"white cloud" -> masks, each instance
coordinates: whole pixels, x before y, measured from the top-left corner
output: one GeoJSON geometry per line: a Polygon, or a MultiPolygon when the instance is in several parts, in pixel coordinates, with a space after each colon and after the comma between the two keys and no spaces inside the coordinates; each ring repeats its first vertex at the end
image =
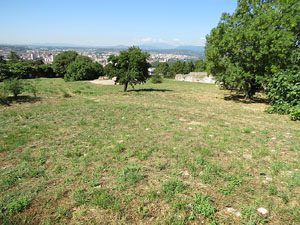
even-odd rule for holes
{"type": "Polygon", "coordinates": [[[146,37],[147,38],[143,38],[139,41],[142,43],[167,43],[169,42],[165,40],[160,38],[146,37]]]}
{"type": "Polygon", "coordinates": [[[198,38],[200,39],[188,40],[181,40],[181,39],[176,37],[171,39],[167,39],[167,40],[162,38],[148,37],[144,37],[146,38],[139,39],[138,42],[142,44],[153,43],[161,43],[178,46],[179,45],[191,45],[204,46],[206,42],[206,38],[204,37],[198,38]]]}

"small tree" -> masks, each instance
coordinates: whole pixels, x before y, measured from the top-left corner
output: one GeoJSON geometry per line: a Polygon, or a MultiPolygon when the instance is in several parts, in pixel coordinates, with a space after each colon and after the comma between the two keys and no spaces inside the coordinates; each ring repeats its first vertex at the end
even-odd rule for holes
{"type": "Polygon", "coordinates": [[[197,72],[202,72],[206,71],[206,67],[205,62],[203,59],[199,59],[201,60],[197,60],[195,63],[195,66],[194,71],[197,72]]]}
{"type": "Polygon", "coordinates": [[[91,58],[90,58],[86,56],[77,56],[76,60],[69,65],[67,69],[67,71],[64,77],[65,81],[69,81],[86,80],[96,79],[100,76],[103,76],[103,67],[100,63],[92,62],[91,58]]]}
{"type": "Polygon", "coordinates": [[[111,63],[106,66],[108,68],[105,71],[107,76],[111,78],[116,77],[115,82],[124,85],[124,92],[126,92],[129,83],[132,87],[137,84],[145,83],[149,77],[148,70],[151,66],[147,61],[150,55],[147,53],[136,47],[131,47],[127,50],[120,51],[120,56],[111,55],[108,60],[111,63]]]}
{"type": "Polygon", "coordinates": [[[16,63],[20,61],[21,61],[21,60],[20,56],[16,53],[17,52],[11,51],[7,57],[8,58],[8,62],[11,63],[16,63]]]}
{"type": "Polygon", "coordinates": [[[20,60],[20,62],[9,64],[9,74],[10,76],[6,78],[21,78],[19,79],[27,78],[29,77],[29,73],[30,75],[33,71],[33,68],[27,63],[23,61],[22,63],[20,60]]]}
{"type": "Polygon", "coordinates": [[[169,73],[169,64],[166,62],[160,62],[162,63],[158,63],[157,67],[156,67],[154,72],[157,74],[160,74],[164,76],[164,77],[168,77],[169,73]]]}
{"type": "Polygon", "coordinates": [[[56,74],[57,77],[64,77],[65,73],[66,75],[67,68],[69,65],[70,64],[75,61],[77,56],[78,56],[78,53],[74,51],[65,51],[55,56],[53,63],[53,69],[56,74]]]}
{"type": "Polygon", "coordinates": [[[0,62],[0,81],[1,81],[10,77],[10,75],[9,66],[6,64],[1,64],[0,62]]]}
{"type": "Polygon", "coordinates": [[[22,93],[24,89],[24,85],[23,81],[17,78],[11,78],[13,79],[8,79],[4,81],[4,88],[9,92],[13,94],[14,98],[15,98],[20,94],[22,93]]]}

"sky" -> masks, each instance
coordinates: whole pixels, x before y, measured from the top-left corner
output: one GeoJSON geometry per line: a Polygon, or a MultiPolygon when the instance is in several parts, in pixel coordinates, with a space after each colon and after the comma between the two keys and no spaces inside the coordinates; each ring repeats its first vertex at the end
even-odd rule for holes
{"type": "Polygon", "coordinates": [[[237,5],[237,0],[0,0],[0,44],[27,44],[64,43],[86,46],[142,45],[141,44],[159,43],[173,45],[205,45],[205,37],[218,23],[223,12],[233,13],[237,5]]]}

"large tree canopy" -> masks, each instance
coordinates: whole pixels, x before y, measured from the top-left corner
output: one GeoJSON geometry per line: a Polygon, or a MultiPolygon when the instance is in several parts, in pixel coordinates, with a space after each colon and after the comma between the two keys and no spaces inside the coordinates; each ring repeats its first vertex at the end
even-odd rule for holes
{"type": "Polygon", "coordinates": [[[64,77],[65,81],[87,80],[97,79],[99,76],[103,76],[103,66],[100,64],[92,61],[92,59],[86,56],[84,56],[78,55],[75,61],[73,62],[67,67],[67,71],[64,77]]]}
{"type": "Polygon", "coordinates": [[[116,77],[115,82],[124,85],[124,91],[127,91],[128,84],[132,85],[132,86],[136,84],[145,83],[148,78],[149,78],[148,69],[151,65],[147,61],[150,55],[147,53],[136,47],[131,47],[127,50],[120,51],[120,56],[111,55],[108,60],[110,63],[106,67],[105,71],[107,76],[111,78],[116,77]]]}
{"type": "Polygon", "coordinates": [[[288,1],[284,0],[238,0],[238,5],[236,11],[231,15],[224,13],[217,27],[213,29],[207,39],[205,52],[206,56],[207,69],[216,79],[223,86],[228,89],[236,90],[245,93],[245,97],[251,97],[259,90],[264,87],[268,80],[279,70],[288,68],[292,63],[292,57],[299,47],[300,35],[300,2],[295,0],[288,1]]]}
{"type": "Polygon", "coordinates": [[[67,68],[69,65],[70,64],[75,61],[75,60],[78,55],[78,53],[74,51],[65,51],[55,56],[52,66],[54,71],[58,77],[64,77],[67,71],[67,68]]]}

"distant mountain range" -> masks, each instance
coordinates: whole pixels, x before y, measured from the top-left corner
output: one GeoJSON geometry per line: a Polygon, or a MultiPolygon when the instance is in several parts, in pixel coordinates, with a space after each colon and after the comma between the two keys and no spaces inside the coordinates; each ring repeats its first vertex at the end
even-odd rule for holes
{"type": "MultiPolygon", "coordinates": [[[[179,46],[171,45],[164,43],[146,43],[148,44],[135,45],[141,48],[143,50],[154,53],[171,54],[173,54],[195,56],[202,58],[204,58],[204,53],[205,47],[203,46],[185,45],[179,46]]],[[[108,46],[96,46],[80,45],[65,43],[33,43],[35,44],[21,45],[9,45],[12,46],[17,46],[38,47],[63,48],[97,48],[100,50],[123,50],[128,48],[129,46],[122,45],[108,46]]]]}

